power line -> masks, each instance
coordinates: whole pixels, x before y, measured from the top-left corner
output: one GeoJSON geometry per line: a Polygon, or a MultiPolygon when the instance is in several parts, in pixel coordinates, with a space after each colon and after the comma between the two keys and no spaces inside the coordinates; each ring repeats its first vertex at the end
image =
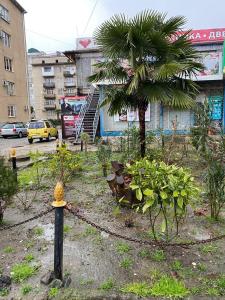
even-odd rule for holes
{"type": "Polygon", "coordinates": [[[53,38],[49,36],[45,35],[41,33],[36,32],[32,30],[27,29],[27,31],[28,31],[35,34],[51,40],[52,40],[65,44],[75,47],[75,44],[70,43],[60,40],[53,38]]]}
{"type": "Polygon", "coordinates": [[[92,17],[95,10],[98,2],[100,0],[96,0],[95,4],[94,5],[90,15],[87,21],[86,25],[84,29],[83,34],[85,33],[88,26],[92,17]]]}

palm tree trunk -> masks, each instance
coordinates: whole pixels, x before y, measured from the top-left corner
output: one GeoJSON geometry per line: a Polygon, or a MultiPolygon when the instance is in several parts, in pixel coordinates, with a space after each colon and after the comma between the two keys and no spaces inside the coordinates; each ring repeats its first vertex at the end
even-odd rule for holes
{"type": "Polygon", "coordinates": [[[140,152],[142,159],[145,155],[145,150],[146,146],[145,139],[145,114],[146,110],[145,105],[141,105],[138,110],[139,118],[139,128],[140,142],[141,150],[140,148],[140,152]]]}

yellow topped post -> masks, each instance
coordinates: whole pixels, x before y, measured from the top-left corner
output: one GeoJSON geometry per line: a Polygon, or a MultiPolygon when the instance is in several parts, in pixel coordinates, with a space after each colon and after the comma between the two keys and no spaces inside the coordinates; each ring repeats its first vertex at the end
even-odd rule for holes
{"type": "Polygon", "coordinates": [[[16,149],[15,148],[11,148],[10,151],[10,155],[11,159],[12,157],[16,157],[16,149]]]}
{"type": "Polygon", "coordinates": [[[55,201],[52,202],[52,206],[56,208],[59,207],[63,207],[67,204],[64,200],[64,192],[63,183],[61,182],[57,182],[54,192],[54,195],[55,201]]]}

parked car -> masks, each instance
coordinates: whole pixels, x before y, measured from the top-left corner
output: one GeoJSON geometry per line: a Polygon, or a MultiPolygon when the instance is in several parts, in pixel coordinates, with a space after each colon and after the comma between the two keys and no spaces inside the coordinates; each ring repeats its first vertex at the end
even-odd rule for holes
{"type": "Polygon", "coordinates": [[[58,131],[56,127],[52,125],[53,124],[49,121],[45,120],[41,120],[37,121],[32,121],[29,123],[28,132],[28,140],[30,144],[32,144],[34,139],[39,139],[41,142],[43,139],[44,138],[49,141],[51,137],[55,137],[57,140],[58,136],[58,131]]]}
{"type": "Polygon", "coordinates": [[[0,137],[2,137],[1,132],[1,128],[7,123],[0,123],[0,137]]]}
{"type": "Polygon", "coordinates": [[[5,126],[4,124],[0,130],[0,134],[5,138],[13,136],[18,136],[16,137],[22,138],[23,136],[27,136],[27,129],[25,125],[21,122],[17,122],[13,123],[6,123],[5,126]]]}

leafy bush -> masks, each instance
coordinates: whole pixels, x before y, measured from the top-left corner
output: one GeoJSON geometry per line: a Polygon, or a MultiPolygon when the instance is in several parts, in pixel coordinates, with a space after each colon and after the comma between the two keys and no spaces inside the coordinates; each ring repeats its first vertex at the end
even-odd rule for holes
{"type": "Polygon", "coordinates": [[[103,176],[107,176],[107,168],[109,164],[112,155],[112,151],[111,146],[109,143],[102,141],[100,141],[98,145],[98,148],[96,154],[98,159],[102,166],[103,172],[103,176]]]}
{"type": "Polygon", "coordinates": [[[3,218],[4,211],[6,207],[7,204],[9,204],[11,198],[15,193],[16,195],[18,185],[17,184],[16,175],[14,171],[13,173],[13,170],[4,164],[4,160],[2,159],[0,159],[0,223],[2,222],[3,218]]]}
{"type": "Polygon", "coordinates": [[[63,147],[60,147],[57,153],[50,156],[50,160],[48,162],[49,175],[51,179],[52,178],[56,179],[56,181],[61,181],[65,184],[68,183],[77,172],[81,170],[82,159],[80,155],[81,154],[76,153],[76,154],[71,152],[63,147]]]}
{"type": "Polygon", "coordinates": [[[149,212],[150,224],[154,237],[157,241],[156,226],[156,221],[159,217],[163,219],[161,226],[161,231],[166,238],[166,240],[172,239],[172,232],[175,227],[175,235],[177,235],[179,231],[179,226],[186,213],[187,206],[193,198],[198,195],[198,190],[193,181],[194,179],[188,171],[183,168],[180,168],[174,165],[167,165],[163,162],[150,161],[145,158],[132,164],[127,164],[127,172],[132,175],[132,180],[130,187],[135,191],[137,200],[136,208],[144,213],[149,212]]]}

